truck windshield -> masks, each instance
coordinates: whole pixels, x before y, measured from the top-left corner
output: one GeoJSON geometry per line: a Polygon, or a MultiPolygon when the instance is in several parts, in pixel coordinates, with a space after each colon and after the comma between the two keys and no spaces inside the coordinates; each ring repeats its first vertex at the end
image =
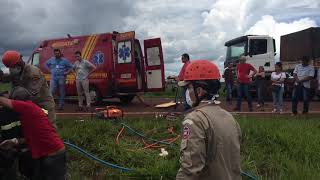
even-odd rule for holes
{"type": "Polygon", "coordinates": [[[240,58],[240,56],[241,56],[245,54],[245,50],[246,44],[247,41],[242,41],[227,47],[227,51],[226,60],[227,62],[234,61],[240,58]]]}

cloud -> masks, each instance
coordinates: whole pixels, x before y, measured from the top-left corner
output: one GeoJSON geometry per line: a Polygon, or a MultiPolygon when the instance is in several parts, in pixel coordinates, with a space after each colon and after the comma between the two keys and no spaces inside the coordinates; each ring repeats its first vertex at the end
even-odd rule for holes
{"type": "Polygon", "coordinates": [[[267,34],[279,39],[280,35],[288,32],[289,29],[296,31],[308,27],[317,25],[314,19],[320,16],[318,0],[309,0],[301,1],[295,0],[291,1],[281,0],[263,0],[259,1],[253,0],[232,0],[226,1],[222,0],[212,1],[201,0],[196,3],[192,1],[187,1],[169,0],[165,1],[161,0],[150,1],[138,0],[133,7],[135,11],[134,15],[129,16],[124,19],[125,25],[123,29],[132,29],[136,30],[138,36],[142,39],[156,37],[161,37],[166,65],[166,75],[178,74],[181,66],[180,55],[185,52],[189,53],[192,59],[209,59],[218,64],[221,70],[223,69],[223,63],[226,50],[224,46],[224,42],[247,33],[251,33],[267,34]],[[266,31],[258,31],[258,29],[266,29],[266,31]]]}
{"type": "Polygon", "coordinates": [[[72,35],[79,35],[95,33],[109,32],[120,29],[123,25],[123,18],[133,13],[128,0],[119,1],[115,0],[104,1],[102,0],[94,0],[90,1],[82,0],[74,0],[66,1],[60,0],[52,1],[30,0],[13,0],[0,2],[0,48],[0,54],[2,54],[4,50],[11,49],[17,49],[25,55],[29,55],[32,50],[40,40],[60,37],[64,37],[69,33],[72,35]]]}

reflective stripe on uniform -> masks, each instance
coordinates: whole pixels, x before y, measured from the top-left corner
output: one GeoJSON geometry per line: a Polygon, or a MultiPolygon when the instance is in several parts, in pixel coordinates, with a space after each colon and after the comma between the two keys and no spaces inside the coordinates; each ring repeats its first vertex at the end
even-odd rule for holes
{"type": "Polygon", "coordinates": [[[17,126],[20,126],[21,124],[21,122],[20,121],[17,121],[13,122],[7,125],[1,126],[1,130],[4,131],[9,130],[17,126]]]}
{"type": "Polygon", "coordinates": [[[182,125],[188,124],[192,125],[193,123],[194,122],[190,119],[185,119],[187,120],[184,120],[182,124],[184,124],[182,125]]]}
{"type": "Polygon", "coordinates": [[[42,110],[47,116],[48,114],[48,110],[42,108],[42,110]]]}

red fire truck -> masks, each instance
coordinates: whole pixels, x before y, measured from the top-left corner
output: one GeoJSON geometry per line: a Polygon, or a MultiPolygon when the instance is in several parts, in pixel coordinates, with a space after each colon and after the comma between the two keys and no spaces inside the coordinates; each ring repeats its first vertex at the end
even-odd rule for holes
{"type": "MultiPolygon", "coordinates": [[[[81,50],[83,59],[90,61],[97,66],[97,70],[91,74],[89,78],[90,84],[90,92],[93,103],[97,104],[101,102],[103,98],[110,98],[115,97],[119,98],[121,102],[128,103],[139,93],[155,91],[163,91],[165,87],[164,68],[164,63],[161,42],[160,38],[150,39],[145,40],[143,45],[144,55],[143,55],[141,46],[139,40],[135,38],[135,32],[127,32],[123,33],[114,32],[110,33],[96,34],[89,35],[47,40],[41,42],[39,47],[34,51],[28,62],[39,67],[45,74],[47,81],[50,81],[50,75],[44,66],[45,62],[53,55],[53,49],[57,48],[60,49],[66,59],[73,63],[75,62],[74,53],[81,50]]],[[[75,83],[75,74],[71,73],[66,77],[66,96],[76,96],[77,94],[75,83]]]]}

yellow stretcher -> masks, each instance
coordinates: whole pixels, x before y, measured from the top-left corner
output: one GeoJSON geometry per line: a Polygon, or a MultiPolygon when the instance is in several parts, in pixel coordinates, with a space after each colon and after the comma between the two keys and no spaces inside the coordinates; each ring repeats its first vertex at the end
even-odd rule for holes
{"type": "Polygon", "coordinates": [[[172,101],[170,102],[156,105],[155,107],[158,108],[167,108],[173,106],[174,106],[178,103],[172,101]]]}
{"type": "Polygon", "coordinates": [[[178,100],[178,92],[179,88],[178,84],[176,84],[175,91],[175,96],[174,101],[169,101],[171,102],[159,104],[154,107],[159,108],[166,108],[170,107],[175,106],[176,109],[178,102],[177,104],[178,100]]]}

